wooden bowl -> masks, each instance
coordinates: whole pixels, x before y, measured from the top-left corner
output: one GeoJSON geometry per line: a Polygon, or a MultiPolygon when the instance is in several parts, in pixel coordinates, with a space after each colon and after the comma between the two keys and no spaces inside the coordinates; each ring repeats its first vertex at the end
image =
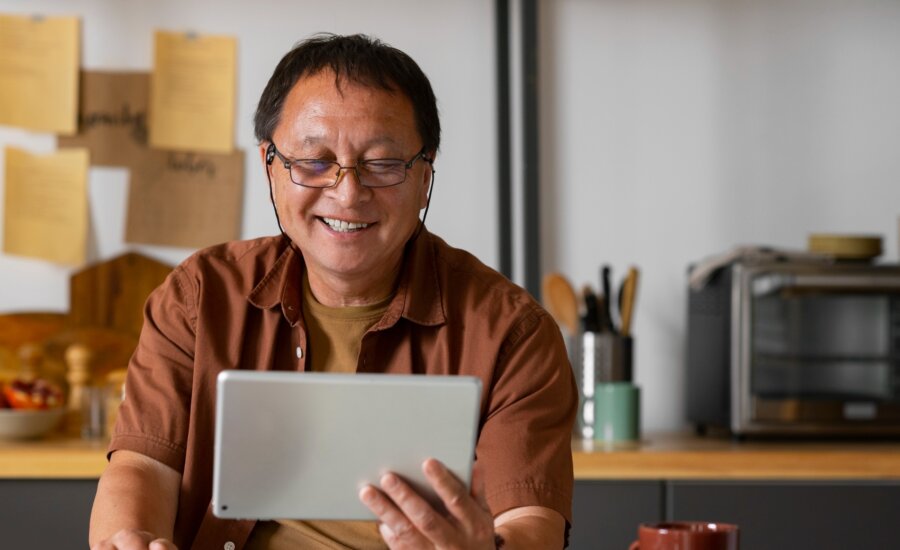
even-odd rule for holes
{"type": "Polygon", "coordinates": [[[59,407],[51,409],[41,410],[0,409],[0,439],[35,439],[44,436],[56,428],[65,412],[64,408],[59,407]]]}

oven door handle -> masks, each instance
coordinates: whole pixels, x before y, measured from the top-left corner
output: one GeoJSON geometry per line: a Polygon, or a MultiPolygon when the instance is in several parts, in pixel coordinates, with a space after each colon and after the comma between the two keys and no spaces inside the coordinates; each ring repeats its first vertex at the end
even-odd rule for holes
{"type": "Polygon", "coordinates": [[[791,286],[802,287],[831,288],[844,288],[866,290],[893,289],[900,290],[900,278],[896,275],[889,276],[883,275],[853,274],[838,275],[796,274],[792,276],[791,286]]]}

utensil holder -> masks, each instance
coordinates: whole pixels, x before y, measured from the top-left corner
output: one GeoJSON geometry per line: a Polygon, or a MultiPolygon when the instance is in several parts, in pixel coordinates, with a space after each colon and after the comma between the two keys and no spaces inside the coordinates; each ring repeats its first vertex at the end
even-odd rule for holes
{"type": "Polygon", "coordinates": [[[575,435],[587,439],[592,439],[594,435],[595,388],[598,383],[625,382],[632,382],[633,348],[633,338],[609,332],[595,332],[585,331],[576,340],[573,365],[579,394],[579,405],[577,419],[574,427],[575,435]]]}

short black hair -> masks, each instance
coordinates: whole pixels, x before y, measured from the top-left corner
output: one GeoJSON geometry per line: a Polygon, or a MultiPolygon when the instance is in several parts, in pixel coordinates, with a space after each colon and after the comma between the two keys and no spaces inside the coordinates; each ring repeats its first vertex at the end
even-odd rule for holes
{"type": "Polygon", "coordinates": [[[279,122],[285,98],[299,79],[329,69],[335,74],[338,89],[343,78],[351,82],[394,92],[400,91],[409,98],[413,106],[417,127],[426,152],[431,153],[438,151],[440,140],[440,125],[435,95],[428,79],[416,62],[405,53],[374,38],[361,34],[345,36],[332,34],[318,34],[296,44],[279,62],[261,96],[254,118],[255,135],[260,143],[272,140],[273,133],[279,122]]]}

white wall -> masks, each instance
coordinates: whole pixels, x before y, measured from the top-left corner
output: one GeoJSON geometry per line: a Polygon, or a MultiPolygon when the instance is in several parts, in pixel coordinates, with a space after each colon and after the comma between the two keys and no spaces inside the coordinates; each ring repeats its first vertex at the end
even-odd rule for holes
{"type": "Polygon", "coordinates": [[[887,261],[897,261],[900,204],[900,3],[887,0],[720,0],[565,0],[542,3],[543,268],[567,273],[575,284],[597,283],[599,264],[610,261],[619,277],[632,262],[643,269],[635,322],[636,378],[643,391],[644,428],[652,430],[684,425],[686,269],[690,262],[741,243],[803,248],[811,231],[883,234],[887,261]]]}
{"type": "MultiPolygon", "coordinates": [[[[684,424],[685,275],[687,263],[742,242],[804,248],[807,234],[816,231],[879,233],[885,236],[886,260],[897,261],[897,222],[900,204],[900,62],[900,3],[890,0],[544,0],[541,4],[543,267],[567,273],[576,284],[596,283],[599,264],[610,261],[619,277],[632,262],[644,270],[636,317],[636,377],[644,392],[644,427],[652,430],[684,424]]],[[[277,60],[298,39],[318,31],[372,33],[412,54],[433,81],[442,115],[444,139],[429,227],[496,266],[496,237],[493,1],[422,2],[411,0],[326,2],[261,0],[255,1],[0,0],[0,11],[81,15],[84,26],[84,65],[91,69],[149,69],[152,31],[156,28],[232,34],[239,37],[238,145],[248,153],[243,237],[274,233],[263,173],[254,161],[251,120],[255,102],[277,60]]],[[[66,309],[68,268],[0,254],[0,311],[66,309]]],[[[104,259],[131,247],[122,243],[127,177],[123,170],[93,169],[90,177],[93,259],[104,259]]],[[[0,127],[0,143],[51,151],[54,139],[0,127]]],[[[154,247],[134,247],[171,262],[179,261],[190,251],[154,247]]]]}
{"type": "MultiPolygon", "coordinates": [[[[414,0],[349,1],[339,2],[271,0],[242,1],[238,0],[27,0],[0,0],[0,13],[17,13],[80,16],[82,23],[82,66],[95,70],[150,70],[152,61],[152,34],[155,29],[231,35],[238,38],[237,146],[246,154],[245,195],[242,238],[249,238],[278,232],[268,200],[265,176],[258,159],[253,136],[252,117],[258,98],[278,60],[297,41],[317,32],[372,34],[410,54],[428,75],[437,95],[443,129],[442,147],[436,166],[435,194],[427,220],[429,228],[444,237],[450,244],[468,249],[490,265],[496,265],[497,259],[495,84],[493,3],[476,0],[425,3],[414,0]]],[[[178,263],[193,251],[185,249],[124,244],[123,240],[128,178],[126,169],[95,168],[90,171],[89,187],[91,211],[90,261],[104,260],[132,248],[171,263],[178,263]]],[[[73,269],[0,253],[0,312],[45,310],[64,311],[68,308],[68,278],[73,269]]],[[[3,167],[3,147],[12,145],[38,152],[54,151],[56,138],[0,126],[0,175],[3,167]]]]}

